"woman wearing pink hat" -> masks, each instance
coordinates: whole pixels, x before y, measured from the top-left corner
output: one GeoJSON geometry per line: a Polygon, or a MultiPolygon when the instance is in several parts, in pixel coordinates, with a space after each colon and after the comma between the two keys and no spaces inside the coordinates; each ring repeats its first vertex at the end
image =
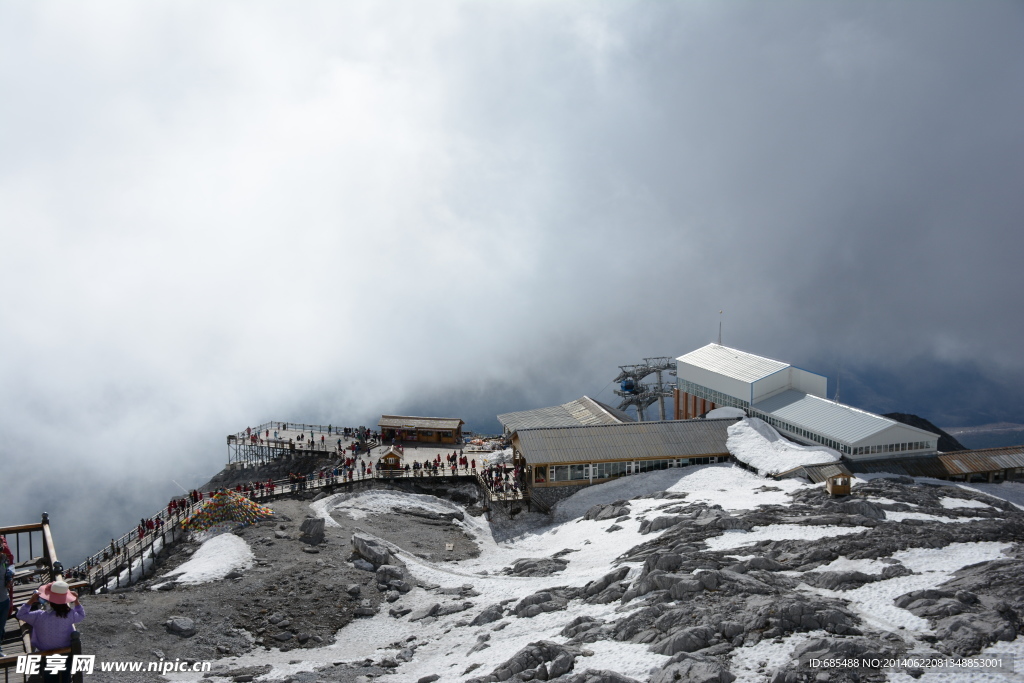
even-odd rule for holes
{"type": "MultiPolygon", "coordinates": [[[[17,619],[32,625],[31,643],[36,652],[70,647],[74,625],[85,618],[85,610],[78,601],[78,595],[71,591],[68,584],[61,580],[41,586],[17,612],[17,619]],[[42,599],[49,603],[52,608],[48,611],[32,609],[42,599]]],[[[70,667],[55,675],[44,672],[44,681],[70,681],[70,667]]]]}

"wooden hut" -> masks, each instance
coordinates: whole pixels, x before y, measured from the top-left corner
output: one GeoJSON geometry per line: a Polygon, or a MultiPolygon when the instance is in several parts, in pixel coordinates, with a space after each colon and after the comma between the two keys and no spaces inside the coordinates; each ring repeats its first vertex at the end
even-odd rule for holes
{"type": "Polygon", "coordinates": [[[388,470],[404,470],[404,456],[402,450],[396,446],[390,446],[380,458],[381,468],[388,470]]]}
{"type": "Polygon", "coordinates": [[[827,477],[825,484],[826,491],[833,496],[845,496],[850,494],[851,488],[851,477],[847,474],[835,474],[827,477]]]}

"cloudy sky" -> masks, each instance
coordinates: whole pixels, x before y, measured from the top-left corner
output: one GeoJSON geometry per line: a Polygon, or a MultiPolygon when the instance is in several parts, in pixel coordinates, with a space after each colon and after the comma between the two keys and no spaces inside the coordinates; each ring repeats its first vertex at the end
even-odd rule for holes
{"type": "MultiPolygon", "coordinates": [[[[85,519],[100,537],[118,532],[176,490],[206,481],[226,460],[225,434],[269,419],[373,425],[382,412],[458,414],[479,430],[497,429],[494,414],[561,402],[586,394],[614,402],[609,383],[620,364],[690,351],[716,338],[721,309],[725,343],[841,379],[842,399],[872,410],[917,412],[943,426],[1024,420],[1021,290],[1024,283],[1024,7],[1019,3],[431,2],[170,2],[75,4],[25,1],[0,3],[0,453],[5,471],[0,523],[32,521],[44,505],[80,539],[85,519]],[[106,515],[83,514],[82,492],[108,492],[106,515]]],[[[88,541],[68,540],[71,555],[84,553],[88,541]]]]}

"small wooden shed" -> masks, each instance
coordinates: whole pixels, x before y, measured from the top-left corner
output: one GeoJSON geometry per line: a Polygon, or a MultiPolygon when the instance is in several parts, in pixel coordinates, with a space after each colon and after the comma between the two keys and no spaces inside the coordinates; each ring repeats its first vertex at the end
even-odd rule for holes
{"type": "Polygon", "coordinates": [[[792,478],[803,479],[810,483],[825,483],[825,489],[831,496],[844,496],[850,494],[853,475],[842,462],[808,465],[803,465],[790,470],[773,476],[777,480],[792,478]]]}
{"type": "Polygon", "coordinates": [[[391,470],[400,470],[404,469],[404,456],[402,450],[396,446],[390,446],[380,458],[381,468],[391,470]]]}
{"type": "Polygon", "coordinates": [[[826,491],[833,496],[845,496],[850,494],[851,488],[851,477],[846,474],[835,474],[827,478],[825,484],[826,491]]]}

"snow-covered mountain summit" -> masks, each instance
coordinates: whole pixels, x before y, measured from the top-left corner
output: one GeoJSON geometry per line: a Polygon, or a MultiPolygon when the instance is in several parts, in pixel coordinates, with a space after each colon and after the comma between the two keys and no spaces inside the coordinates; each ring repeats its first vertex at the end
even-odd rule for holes
{"type": "MultiPolygon", "coordinates": [[[[241,681],[454,681],[553,680],[592,683],[618,681],[701,681],[906,680],[923,672],[912,666],[856,671],[802,666],[810,658],[938,656],[1017,651],[1024,604],[1024,568],[1018,543],[1024,536],[1024,513],[1013,504],[962,486],[882,477],[856,483],[853,496],[832,500],[821,486],[765,479],[732,465],[713,465],[644,473],[585,489],[560,503],[550,518],[534,513],[490,521],[443,497],[375,489],[312,501],[282,499],[274,503],[279,520],[235,532],[252,551],[252,559],[238,549],[223,555],[237,564],[207,583],[187,583],[175,569],[185,560],[203,556],[205,576],[217,576],[195,544],[179,549],[155,579],[119,595],[96,596],[88,605],[92,627],[101,633],[130,618],[142,623],[127,638],[112,635],[107,655],[216,660],[213,675],[241,681]]],[[[171,673],[171,680],[201,680],[202,674],[171,673]]],[[[994,489],[1014,493],[1019,485],[1006,484],[994,489]]],[[[968,674],[999,681],[1000,673],[968,674]]]]}

